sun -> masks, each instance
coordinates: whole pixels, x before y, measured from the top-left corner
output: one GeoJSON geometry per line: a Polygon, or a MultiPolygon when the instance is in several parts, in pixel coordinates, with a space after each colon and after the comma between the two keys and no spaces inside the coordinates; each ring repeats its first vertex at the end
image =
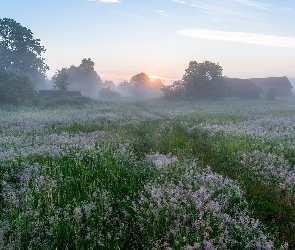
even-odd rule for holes
{"type": "Polygon", "coordinates": [[[162,78],[160,76],[150,75],[149,77],[151,80],[160,79],[162,78]]]}

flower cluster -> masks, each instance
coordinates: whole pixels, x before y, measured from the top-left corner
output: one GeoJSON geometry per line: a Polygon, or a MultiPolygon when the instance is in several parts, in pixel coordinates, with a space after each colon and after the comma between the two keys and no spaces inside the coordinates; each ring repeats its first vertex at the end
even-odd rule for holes
{"type": "MultiPolygon", "coordinates": [[[[271,237],[264,233],[263,228],[258,221],[251,217],[243,193],[237,184],[230,180],[212,172],[209,167],[206,169],[201,169],[193,163],[189,164],[182,161],[174,162],[172,165],[163,160],[162,168],[159,171],[159,175],[152,181],[146,184],[138,204],[134,204],[133,208],[140,222],[140,227],[143,233],[149,241],[144,243],[150,248],[160,247],[167,249],[181,248],[182,249],[274,249],[273,240],[271,237]]],[[[160,158],[157,153],[154,157],[150,156],[151,160],[160,165],[160,161],[154,160],[160,158]]],[[[172,156],[167,156],[169,160],[172,156]]]]}

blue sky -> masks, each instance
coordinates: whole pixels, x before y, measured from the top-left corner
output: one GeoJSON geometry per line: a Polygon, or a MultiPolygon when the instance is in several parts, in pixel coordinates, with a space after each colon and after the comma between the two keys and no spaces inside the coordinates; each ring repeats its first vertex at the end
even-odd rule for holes
{"type": "Polygon", "coordinates": [[[32,30],[35,38],[41,39],[41,43],[47,50],[43,56],[50,69],[47,76],[52,76],[56,70],[73,65],[79,65],[82,58],[91,58],[95,63],[96,72],[104,79],[114,80],[116,84],[123,80],[128,80],[137,73],[144,72],[149,75],[162,77],[166,85],[174,80],[181,79],[190,60],[201,62],[208,60],[222,65],[225,76],[242,78],[276,76],[295,77],[295,0],[268,1],[236,0],[93,0],[1,0],[0,18],[6,17],[11,18],[28,28],[32,30]]]}

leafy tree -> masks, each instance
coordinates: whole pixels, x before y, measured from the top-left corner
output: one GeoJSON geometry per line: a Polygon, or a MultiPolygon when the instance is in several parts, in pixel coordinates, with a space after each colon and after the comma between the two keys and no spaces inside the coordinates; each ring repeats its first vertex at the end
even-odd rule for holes
{"type": "Polygon", "coordinates": [[[153,87],[158,88],[162,88],[163,87],[163,83],[161,79],[157,78],[152,81],[151,82],[153,87]]]}
{"type": "Polygon", "coordinates": [[[164,97],[169,97],[191,99],[209,99],[207,98],[215,99],[219,99],[225,97],[226,91],[226,86],[224,82],[224,78],[222,75],[223,68],[218,64],[213,63],[209,61],[205,61],[202,63],[198,63],[195,61],[191,61],[188,68],[185,70],[185,74],[182,79],[182,81],[178,81],[174,83],[171,87],[163,87],[164,97]]]}
{"type": "Polygon", "coordinates": [[[185,91],[185,96],[192,99],[217,98],[223,98],[225,94],[225,86],[222,75],[222,71],[223,71],[222,67],[218,64],[213,63],[209,61],[205,61],[202,63],[198,63],[195,61],[190,61],[188,69],[184,70],[186,72],[182,79],[184,83],[185,91]]]}
{"type": "Polygon", "coordinates": [[[116,88],[119,93],[124,97],[130,97],[131,95],[130,91],[132,88],[133,87],[131,83],[125,80],[125,81],[122,82],[118,84],[117,88],[116,88]]]}
{"type": "Polygon", "coordinates": [[[92,72],[96,71],[94,69],[95,63],[89,58],[87,58],[89,59],[83,58],[79,66],[79,68],[80,68],[82,72],[92,72]]]}
{"type": "Polygon", "coordinates": [[[145,86],[150,84],[150,79],[146,74],[142,72],[143,73],[140,73],[134,76],[130,79],[130,83],[134,86],[145,86]]]}
{"type": "Polygon", "coordinates": [[[109,80],[105,80],[101,83],[101,87],[104,88],[108,88],[109,87],[114,90],[115,88],[116,90],[116,86],[113,81],[109,80]]]}
{"type": "Polygon", "coordinates": [[[275,89],[276,88],[271,88],[266,94],[266,99],[270,100],[274,100],[277,95],[277,93],[275,89]]]}
{"type": "Polygon", "coordinates": [[[184,86],[184,82],[181,80],[177,80],[179,81],[176,81],[171,85],[164,86],[161,90],[163,91],[163,97],[166,99],[183,99],[184,97],[185,90],[184,86]]]}
{"type": "Polygon", "coordinates": [[[144,73],[143,72],[134,76],[130,79],[130,83],[132,86],[132,88],[130,90],[131,94],[136,97],[144,97],[147,90],[151,82],[149,77],[144,73]]]}
{"type": "Polygon", "coordinates": [[[0,103],[13,104],[19,104],[26,103],[34,101],[37,96],[32,80],[28,75],[16,69],[9,69],[5,70],[1,69],[0,72],[0,103]]]}
{"type": "Polygon", "coordinates": [[[90,96],[94,94],[93,93],[97,92],[101,89],[102,81],[100,77],[98,75],[94,68],[95,64],[90,58],[86,59],[87,58],[84,58],[78,67],[73,65],[68,68],[68,73],[69,73],[72,84],[70,88],[72,90],[86,91],[90,96]]]}
{"type": "Polygon", "coordinates": [[[13,19],[6,18],[2,18],[0,21],[0,69],[17,69],[26,73],[32,78],[35,84],[39,84],[45,80],[45,74],[49,67],[44,63],[44,59],[40,56],[46,51],[44,47],[40,45],[40,39],[34,39],[33,34],[30,29],[22,26],[13,19]]]}
{"type": "Polygon", "coordinates": [[[61,70],[58,70],[52,78],[52,79],[54,83],[54,87],[58,89],[59,90],[68,90],[68,88],[71,83],[69,80],[69,74],[66,68],[62,68],[61,70]]]}

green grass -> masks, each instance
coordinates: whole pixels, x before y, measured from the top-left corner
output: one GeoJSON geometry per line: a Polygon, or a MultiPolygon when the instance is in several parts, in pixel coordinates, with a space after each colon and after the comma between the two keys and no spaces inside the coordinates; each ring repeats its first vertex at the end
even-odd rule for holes
{"type": "MultiPolygon", "coordinates": [[[[88,102],[71,107],[67,104],[62,107],[53,105],[38,107],[0,107],[1,120],[0,126],[0,164],[0,173],[2,177],[0,185],[0,225],[0,234],[4,248],[19,249],[130,249],[164,249],[166,243],[174,249],[182,249],[186,246],[199,242],[204,250],[203,241],[208,238],[207,232],[192,230],[188,233],[184,227],[191,227],[199,212],[192,208],[190,204],[180,203],[176,210],[167,202],[167,208],[176,215],[169,217],[162,208],[163,204],[153,200],[153,194],[149,193],[152,188],[156,187],[160,190],[174,190],[178,192],[181,187],[183,194],[191,192],[190,188],[202,188],[192,184],[200,173],[206,179],[216,173],[233,180],[229,187],[216,189],[212,199],[223,196],[230,197],[225,212],[233,216],[235,205],[263,223],[260,230],[275,237],[275,248],[288,241],[290,249],[295,248],[295,196],[294,189],[280,189],[278,180],[265,181],[265,177],[240,163],[240,155],[257,151],[283,158],[294,170],[295,158],[293,138],[277,137],[262,138],[244,133],[237,134],[222,131],[213,132],[205,126],[236,124],[253,121],[263,118],[294,118],[295,101],[290,99],[286,104],[282,98],[273,102],[263,101],[219,101],[214,103],[202,102],[166,102],[162,101],[110,102],[88,102]],[[58,146],[48,143],[48,147],[67,148],[66,155],[53,156],[44,149],[44,154],[31,153],[26,147],[37,148],[36,140],[50,135],[61,136],[67,134],[68,141],[58,146]],[[146,155],[157,153],[177,158],[178,162],[161,168],[146,160],[146,155]],[[15,121],[46,122],[42,126],[31,129],[25,125],[15,125],[17,130],[6,125],[15,121]],[[181,214],[187,214],[191,218],[178,228],[175,236],[168,231],[175,226],[175,220],[181,214]],[[85,140],[81,135],[87,136],[90,149],[82,149],[76,141],[85,140]],[[154,216],[155,208],[160,210],[159,220],[154,216]],[[10,152],[20,152],[28,150],[24,155],[15,155],[10,152]],[[91,135],[96,132],[102,135],[92,139],[91,135]],[[242,198],[234,193],[241,189],[242,198]],[[144,204],[142,210],[136,212],[140,204],[144,204]],[[1,158],[4,152],[12,155],[1,158]],[[209,165],[213,172],[206,172],[209,165]],[[180,182],[184,182],[184,187],[178,186],[180,182]],[[149,197],[144,203],[142,197],[149,197]],[[10,135],[12,140],[5,141],[10,135]]],[[[212,212],[204,216],[212,231],[210,235],[217,238],[223,233],[219,231],[222,223],[212,212]]],[[[236,240],[245,243],[227,243],[230,249],[244,249],[246,243],[241,229],[236,236],[236,240]]],[[[282,124],[282,130],[289,128],[282,124]]],[[[259,232],[253,231],[252,237],[259,232]]]]}

